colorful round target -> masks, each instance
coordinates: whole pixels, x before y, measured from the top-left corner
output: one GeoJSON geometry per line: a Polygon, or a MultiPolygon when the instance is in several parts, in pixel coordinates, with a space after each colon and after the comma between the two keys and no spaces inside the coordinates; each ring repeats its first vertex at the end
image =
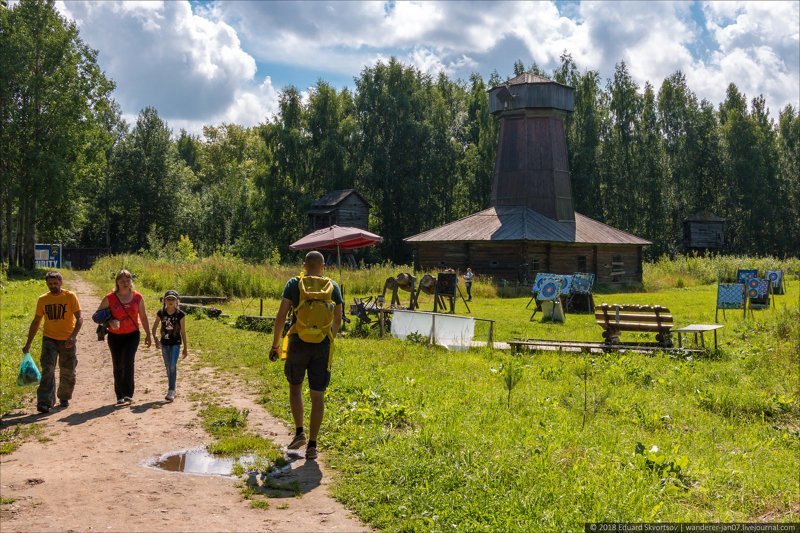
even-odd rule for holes
{"type": "Polygon", "coordinates": [[[757,298],[758,296],[758,290],[754,288],[750,288],[748,291],[748,297],[751,298],[757,298]]]}
{"type": "Polygon", "coordinates": [[[756,289],[756,291],[759,287],[759,280],[756,278],[750,278],[748,281],[748,286],[751,290],[756,289]]]}
{"type": "Polygon", "coordinates": [[[768,279],[772,282],[774,282],[778,280],[778,273],[773,271],[774,272],[769,272],[768,277],[768,279]]]}
{"type": "Polygon", "coordinates": [[[558,294],[559,290],[559,283],[555,280],[545,280],[542,284],[541,289],[542,299],[548,300],[552,300],[558,294]]]}

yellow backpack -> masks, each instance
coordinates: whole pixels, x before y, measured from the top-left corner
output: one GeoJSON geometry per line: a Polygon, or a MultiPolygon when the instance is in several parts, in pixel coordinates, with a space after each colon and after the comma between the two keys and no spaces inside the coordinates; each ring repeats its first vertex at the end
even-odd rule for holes
{"type": "Polygon", "coordinates": [[[298,282],[300,295],[299,300],[299,305],[294,309],[295,321],[289,333],[297,333],[301,340],[308,343],[321,343],[326,338],[331,338],[331,329],[334,317],[335,305],[332,298],[334,288],[331,280],[327,277],[315,276],[307,276],[301,272],[298,282]]]}

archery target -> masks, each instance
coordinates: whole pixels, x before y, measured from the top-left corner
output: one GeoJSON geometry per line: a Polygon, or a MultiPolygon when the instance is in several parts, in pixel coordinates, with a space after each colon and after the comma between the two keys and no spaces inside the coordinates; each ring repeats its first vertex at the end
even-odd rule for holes
{"type": "Polygon", "coordinates": [[[541,287],[540,294],[542,300],[554,300],[558,295],[560,291],[560,284],[559,280],[553,279],[547,279],[542,282],[541,287]]]}

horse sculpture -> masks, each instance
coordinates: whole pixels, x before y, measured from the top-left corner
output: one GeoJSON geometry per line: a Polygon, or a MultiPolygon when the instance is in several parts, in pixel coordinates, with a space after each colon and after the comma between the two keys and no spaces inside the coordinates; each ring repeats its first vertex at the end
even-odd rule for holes
{"type": "Polygon", "coordinates": [[[411,299],[409,309],[413,310],[417,307],[416,302],[415,293],[416,277],[407,273],[402,273],[395,277],[390,277],[385,280],[382,297],[385,301],[385,295],[387,290],[391,290],[392,294],[390,307],[395,308],[403,307],[399,297],[398,291],[401,290],[411,293],[411,299]]]}

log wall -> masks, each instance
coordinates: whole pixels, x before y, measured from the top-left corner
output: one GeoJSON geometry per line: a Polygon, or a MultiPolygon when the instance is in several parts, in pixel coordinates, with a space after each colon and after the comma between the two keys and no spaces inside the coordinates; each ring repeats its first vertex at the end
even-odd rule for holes
{"type": "Polygon", "coordinates": [[[579,271],[595,273],[597,283],[640,283],[642,279],[642,247],[638,245],[600,245],[507,241],[495,242],[427,242],[416,243],[415,261],[417,270],[441,270],[451,268],[464,272],[468,266],[478,275],[488,275],[498,280],[503,279],[512,282],[519,282],[524,279],[533,280],[538,272],[547,272],[559,274],[570,274],[579,271]]]}

